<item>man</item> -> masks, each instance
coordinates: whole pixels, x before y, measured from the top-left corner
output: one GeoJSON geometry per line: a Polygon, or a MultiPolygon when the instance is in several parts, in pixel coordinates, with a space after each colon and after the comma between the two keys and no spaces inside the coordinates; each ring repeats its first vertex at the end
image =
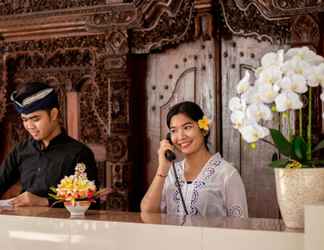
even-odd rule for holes
{"type": "Polygon", "coordinates": [[[74,169],[77,163],[85,163],[87,175],[89,180],[95,180],[97,185],[97,170],[93,153],[88,147],[68,136],[59,124],[59,109],[58,98],[54,89],[43,83],[39,82],[29,82],[13,93],[10,98],[13,102],[22,119],[23,125],[30,135],[29,139],[17,145],[2,164],[0,168],[0,196],[13,184],[20,180],[22,187],[22,193],[11,200],[11,204],[15,207],[26,206],[47,206],[51,205],[52,201],[48,200],[49,187],[57,185],[64,176],[68,176],[74,173],[74,169]]]}

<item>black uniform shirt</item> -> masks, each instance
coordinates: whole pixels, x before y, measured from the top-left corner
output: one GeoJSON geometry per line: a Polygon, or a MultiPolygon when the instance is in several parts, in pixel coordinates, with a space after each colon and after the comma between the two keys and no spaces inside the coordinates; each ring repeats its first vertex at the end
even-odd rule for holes
{"type": "Polygon", "coordinates": [[[68,176],[74,174],[74,169],[77,163],[85,163],[87,175],[89,180],[95,180],[98,187],[97,170],[93,153],[88,147],[70,137],[64,132],[63,132],[51,140],[47,148],[42,151],[40,142],[30,139],[17,145],[2,164],[0,168],[0,195],[2,195],[8,188],[19,180],[20,180],[22,187],[22,192],[27,191],[42,197],[48,197],[49,189],[52,186],[56,187],[57,185],[64,176],[68,176]]]}

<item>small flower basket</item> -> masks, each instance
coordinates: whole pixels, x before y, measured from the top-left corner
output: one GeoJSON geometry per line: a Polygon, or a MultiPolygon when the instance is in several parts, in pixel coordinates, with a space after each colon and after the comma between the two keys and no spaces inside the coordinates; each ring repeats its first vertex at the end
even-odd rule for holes
{"type": "Polygon", "coordinates": [[[66,209],[70,212],[71,217],[84,217],[86,212],[90,206],[91,203],[90,202],[85,200],[86,201],[77,201],[73,203],[71,202],[64,202],[64,205],[66,209]]]}
{"type": "Polygon", "coordinates": [[[70,176],[65,176],[60,182],[57,187],[58,188],[52,187],[49,189],[53,192],[48,195],[56,201],[53,205],[62,202],[71,215],[71,217],[83,217],[88,209],[90,207],[91,203],[95,203],[97,198],[101,196],[109,194],[109,189],[102,189],[98,191],[95,185],[94,181],[88,180],[86,172],[85,173],[86,167],[84,163],[78,163],[75,168],[75,174],[70,176]]]}

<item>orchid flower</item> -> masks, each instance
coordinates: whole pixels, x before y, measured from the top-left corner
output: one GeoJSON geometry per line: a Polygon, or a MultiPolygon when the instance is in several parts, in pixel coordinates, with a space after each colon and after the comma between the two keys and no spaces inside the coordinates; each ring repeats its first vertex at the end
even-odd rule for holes
{"type": "MultiPolygon", "coordinates": [[[[324,62],[324,58],[318,55],[307,47],[301,48],[291,48],[286,53],[282,50],[265,54],[261,60],[261,65],[255,71],[255,81],[252,83],[250,73],[246,71],[242,80],[240,80],[236,88],[238,96],[234,97],[230,100],[229,107],[232,112],[230,118],[234,128],[238,129],[243,139],[254,147],[256,142],[260,139],[275,146],[283,156],[288,157],[288,161],[293,161],[298,162],[303,166],[312,166],[318,164],[324,165],[324,160],[319,159],[313,160],[312,153],[324,147],[324,141],[321,142],[312,150],[312,88],[320,85],[324,89],[324,62]],[[283,118],[287,119],[288,133],[287,139],[278,129],[269,129],[260,125],[265,122],[273,119],[273,112],[284,113],[283,118]],[[299,129],[299,134],[293,135],[290,122],[289,113],[298,109],[299,129]],[[308,90],[308,104],[306,110],[301,99],[301,95],[306,93],[308,90]],[[307,133],[303,132],[303,120],[306,116],[308,120],[307,125],[307,133]],[[274,144],[264,139],[270,132],[274,144]],[[302,115],[304,111],[307,111],[307,116],[302,115]],[[306,141],[304,137],[306,133],[306,141]]],[[[271,166],[278,167],[283,167],[287,165],[287,159],[278,161],[271,166]]],[[[324,90],[320,97],[324,103],[324,90]]],[[[324,120],[324,111],[322,116],[324,120]]]]}
{"type": "Polygon", "coordinates": [[[280,87],[285,90],[298,93],[301,94],[307,92],[307,86],[305,77],[301,75],[294,74],[283,77],[282,79],[279,83],[280,87]]]}
{"type": "Polygon", "coordinates": [[[249,71],[245,71],[245,74],[243,78],[238,84],[236,88],[238,94],[241,94],[247,91],[250,87],[250,75],[249,71]]]}
{"type": "Polygon", "coordinates": [[[272,118],[272,113],[270,107],[262,103],[255,103],[250,105],[249,105],[246,112],[247,113],[247,117],[249,120],[253,120],[257,123],[262,120],[266,121],[267,120],[271,120],[272,118]]]}
{"type": "Polygon", "coordinates": [[[315,87],[320,86],[318,85],[324,86],[324,63],[321,63],[321,64],[313,68],[315,69],[311,70],[308,72],[307,73],[308,82],[307,82],[310,87],[315,87]]]}
{"type": "Polygon", "coordinates": [[[299,95],[291,91],[284,91],[276,97],[275,102],[276,106],[276,110],[279,112],[283,112],[292,110],[296,110],[302,108],[303,106],[303,104],[300,99],[299,95]]]}
{"type": "Polygon", "coordinates": [[[240,128],[240,130],[239,130],[244,140],[249,143],[253,143],[269,135],[269,129],[265,127],[259,126],[261,125],[254,123],[256,124],[253,124],[240,128]]]}
{"type": "Polygon", "coordinates": [[[229,109],[234,112],[235,111],[245,111],[246,107],[246,106],[245,102],[241,99],[237,97],[234,97],[230,99],[229,104],[229,109]]]}
{"type": "Polygon", "coordinates": [[[265,103],[269,104],[273,102],[278,95],[279,93],[280,88],[278,85],[260,84],[261,85],[257,85],[257,92],[254,94],[258,96],[259,100],[265,103]]]}

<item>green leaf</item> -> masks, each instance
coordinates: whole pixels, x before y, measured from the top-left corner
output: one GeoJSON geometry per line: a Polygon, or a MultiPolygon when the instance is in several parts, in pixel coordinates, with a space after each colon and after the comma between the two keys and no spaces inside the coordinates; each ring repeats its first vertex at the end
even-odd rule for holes
{"type": "Polygon", "coordinates": [[[306,155],[307,147],[306,143],[303,138],[304,137],[298,136],[297,136],[293,139],[292,144],[292,148],[294,156],[296,156],[298,161],[304,162],[306,159],[306,155]]]}
{"type": "Polygon", "coordinates": [[[274,168],[283,168],[289,163],[289,159],[283,159],[285,160],[280,160],[272,161],[270,164],[271,167],[274,168]]]}
{"type": "Polygon", "coordinates": [[[318,144],[317,144],[315,148],[314,147],[313,152],[317,151],[323,148],[324,148],[324,140],[323,140],[318,144]]]}
{"type": "Polygon", "coordinates": [[[50,197],[56,200],[57,200],[61,199],[57,196],[53,194],[48,194],[49,196],[50,197]]]}
{"type": "Polygon", "coordinates": [[[287,140],[279,130],[275,129],[270,129],[271,136],[275,144],[275,145],[278,149],[280,153],[288,157],[290,157],[292,153],[292,147],[291,143],[287,140]]]}

